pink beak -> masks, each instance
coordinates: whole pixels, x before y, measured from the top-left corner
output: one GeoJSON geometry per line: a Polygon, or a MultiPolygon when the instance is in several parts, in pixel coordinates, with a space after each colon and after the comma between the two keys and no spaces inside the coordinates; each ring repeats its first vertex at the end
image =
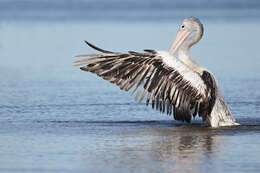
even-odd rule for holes
{"type": "Polygon", "coordinates": [[[178,31],[178,32],[175,39],[172,44],[169,50],[169,52],[171,55],[175,54],[178,49],[180,46],[184,41],[191,33],[191,31],[183,31],[182,30],[178,31]]]}

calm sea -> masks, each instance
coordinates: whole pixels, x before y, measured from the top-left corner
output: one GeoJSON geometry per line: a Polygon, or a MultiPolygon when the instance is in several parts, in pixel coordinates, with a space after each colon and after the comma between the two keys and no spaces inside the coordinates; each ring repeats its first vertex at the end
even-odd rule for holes
{"type": "Polygon", "coordinates": [[[145,0],[141,1],[97,0],[83,0],[79,1],[59,0],[54,1],[46,0],[0,0],[0,172],[106,172],[110,173],[133,172],[199,172],[228,172],[232,173],[247,172],[260,172],[260,61],[259,52],[260,4],[259,0],[213,1],[202,0],[196,1],[183,0],[173,1],[165,1],[145,0]],[[84,39],[108,50],[119,51],[150,49],[167,50],[177,31],[178,27],[183,18],[193,16],[200,18],[205,28],[204,38],[192,50],[192,56],[195,61],[213,72],[218,80],[219,86],[235,118],[242,126],[213,129],[207,127],[197,118],[189,124],[174,121],[173,118],[155,111],[141,103],[136,102],[132,96],[106,81],[73,66],[74,54],[94,52],[84,44],[84,39]]]}

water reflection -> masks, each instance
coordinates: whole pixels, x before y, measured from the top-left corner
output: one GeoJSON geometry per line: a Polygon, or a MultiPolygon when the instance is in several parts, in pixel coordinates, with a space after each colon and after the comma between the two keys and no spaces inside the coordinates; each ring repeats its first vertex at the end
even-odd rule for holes
{"type": "MultiPolygon", "coordinates": [[[[111,139],[104,139],[105,142],[101,148],[105,148],[104,152],[100,152],[94,159],[92,154],[90,160],[86,157],[87,168],[91,165],[100,165],[101,167],[105,167],[112,170],[122,169],[127,170],[144,170],[140,172],[175,172],[173,171],[182,172],[201,172],[202,169],[207,169],[221,152],[221,147],[224,143],[222,142],[228,140],[228,136],[215,136],[212,130],[201,127],[182,126],[174,128],[165,128],[165,129],[150,127],[143,129],[134,130],[122,132],[120,135],[112,135],[111,139]]],[[[92,152],[96,154],[98,152],[92,152]]],[[[91,169],[97,169],[96,167],[91,169]]]]}
{"type": "Polygon", "coordinates": [[[152,145],[153,151],[157,151],[159,153],[159,157],[162,162],[168,163],[167,167],[168,171],[167,172],[177,171],[180,172],[200,172],[202,167],[208,166],[212,157],[214,158],[217,153],[221,152],[219,143],[225,138],[226,139],[228,137],[213,136],[210,130],[206,131],[200,128],[192,128],[183,126],[185,127],[176,128],[174,134],[172,130],[167,131],[159,132],[160,136],[155,140],[152,141],[152,145]]]}

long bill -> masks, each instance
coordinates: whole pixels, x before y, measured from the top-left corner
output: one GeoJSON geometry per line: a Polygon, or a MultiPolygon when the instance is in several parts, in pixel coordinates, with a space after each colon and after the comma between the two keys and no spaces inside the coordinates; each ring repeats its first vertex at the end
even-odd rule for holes
{"type": "Polygon", "coordinates": [[[175,39],[172,44],[169,50],[169,52],[171,55],[175,54],[178,49],[184,41],[191,33],[191,31],[185,31],[182,30],[178,31],[178,32],[175,39]]]}

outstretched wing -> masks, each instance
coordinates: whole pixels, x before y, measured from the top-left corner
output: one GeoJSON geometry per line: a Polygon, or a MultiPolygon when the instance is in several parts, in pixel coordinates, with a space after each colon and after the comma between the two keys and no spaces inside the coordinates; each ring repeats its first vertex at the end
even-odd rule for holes
{"type": "Polygon", "coordinates": [[[96,74],[106,80],[119,86],[121,90],[129,91],[131,89],[133,93],[137,92],[136,97],[141,102],[145,97],[147,106],[151,100],[152,109],[153,107],[162,112],[167,112],[167,114],[172,114],[176,120],[180,120],[190,122],[192,116],[190,115],[196,116],[197,112],[205,120],[208,113],[208,104],[210,97],[209,91],[199,74],[195,72],[175,57],[165,51],[145,50],[145,53],[139,53],[131,51],[127,53],[119,53],[107,51],[99,48],[87,42],[86,43],[91,47],[99,51],[101,53],[95,54],[78,55],[80,56],[78,57],[89,56],[89,58],[76,61],[76,65],[80,67],[81,70],[88,71],[96,74]]]}

